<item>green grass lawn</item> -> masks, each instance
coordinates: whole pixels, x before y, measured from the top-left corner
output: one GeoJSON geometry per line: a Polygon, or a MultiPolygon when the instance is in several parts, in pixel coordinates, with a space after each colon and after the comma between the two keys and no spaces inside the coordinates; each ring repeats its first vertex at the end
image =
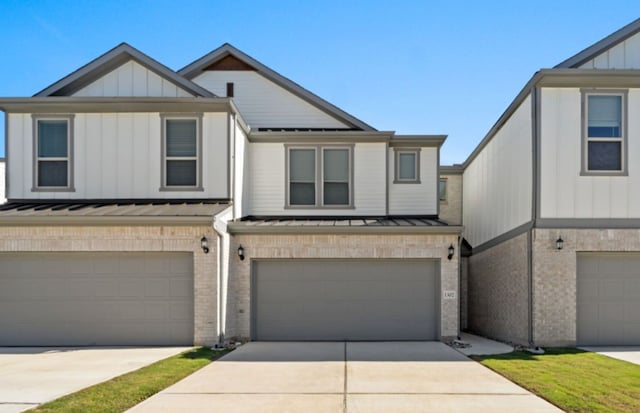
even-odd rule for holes
{"type": "Polygon", "coordinates": [[[640,366],[593,353],[573,348],[550,348],[542,355],[536,355],[526,352],[517,352],[501,355],[473,357],[484,365],[549,401],[567,412],[640,412],[640,366]]]}
{"type": "Polygon", "coordinates": [[[215,352],[208,348],[198,348],[168,358],[134,371],[44,404],[29,412],[50,413],[58,412],[73,413],[111,413],[122,412],[135,405],[208,364],[212,361],[229,352],[227,351],[215,352]]]}

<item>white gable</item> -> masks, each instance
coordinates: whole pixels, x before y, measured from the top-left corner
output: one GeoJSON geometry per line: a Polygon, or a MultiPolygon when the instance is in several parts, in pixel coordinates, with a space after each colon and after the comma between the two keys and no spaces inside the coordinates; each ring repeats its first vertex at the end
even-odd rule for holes
{"type": "Polygon", "coordinates": [[[188,92],[141,65],[132,59],[74,93],[73,96],[84,97],[189,97],[194,95],[188,92]]]}
{"type": "Polygon", "coordinates": [[[634,35],[606,50],[597,56],[581,65],[580,68],[591,69],[640,69],[640,33],[634,35]]]}
{"type": "Polygon", "coordinates": [[[246,122],[253,128],[346,128],[350,127],[266,78],[254,71],[205,71],[191,81],[219,96],[226,96],[226,84],[230,82],[234,83],[234,100],[246,122]]]}

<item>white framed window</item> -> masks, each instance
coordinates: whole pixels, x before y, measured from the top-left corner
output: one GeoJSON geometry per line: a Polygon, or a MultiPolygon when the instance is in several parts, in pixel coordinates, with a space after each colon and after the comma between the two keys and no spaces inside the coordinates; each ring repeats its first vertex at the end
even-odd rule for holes
{"type": "Polygon", "coordinates": [[[286,146],[287,181],[286,186],[286,208],[353,208],[353,146],[338,145],[334,146],[310,145],[286,146]]]}
{"type": "Polygon", "coordinates": [[[439,181],[439,201],[442,202],[446,202],[447,200],[447,179],[445,178],[440,178],[439,181]]]}
{"type": "Polygon", "coordinates": [[[396,148],[394,151],[395,155],[395,178],[394,183],[420,183],[420,149],[406,149],[404,148],[400,149],[396,148]]]}
{"type": "Polygon", "coordinates": [[[53,116],[35,115],[33,119],[33,129],[34,135],[33,144],[34,152],[33,187],[32,191],[73,191],[73,115],[53,116]]]}
{"type": "Polygon", "coordinates": [[[161,190],[202,190],[202,172],[201,150],[202,143],[201,120],[202,116],[186,115],[162,115],[162,177],[161,190]]]}
{"type": "Polygon", "coordinates": [[[627,91],[583,91],[583,133],[582,175],[627,175],[626,145],[626,111],[627,91]]]}

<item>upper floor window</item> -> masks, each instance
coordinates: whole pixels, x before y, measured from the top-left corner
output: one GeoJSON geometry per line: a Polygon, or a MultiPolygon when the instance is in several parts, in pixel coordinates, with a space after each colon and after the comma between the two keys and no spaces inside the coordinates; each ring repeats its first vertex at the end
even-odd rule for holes
{"type": "Polygon", "coordinates": [[[352,207],[352,147],[338,146],[296,146],[287,148],[287,207],[352,207]]]}
{"type": "Polygon", "coordinates": [[[72,150],[73,146],[72,141],[72,116],[34,116],[34,191],[72,191],[72,150]]]}
{"type": "Polygon", "coordinates": [[[162,190],[202,190],[201,185],[201,118],[192,116],[163,116],[162,161],[162,190]]]}
{"type": "Polygon", "coordinates": [[[625,174],[627,169],[626,160],[626,92],[586,92],[584,96],[583,110],[584,114],[583,137],[583,174],[625,174]]]}
{"type": "Polygon", "coordinates": [[[394,183],[420,183],[420,149],[395,149],[395,178],[394,183]]]}
{"type": "Polygon", "coordinates": [[[442,203],[447,201],[447,179],[442,177],[439,181],[439,199],[442,203]]]}

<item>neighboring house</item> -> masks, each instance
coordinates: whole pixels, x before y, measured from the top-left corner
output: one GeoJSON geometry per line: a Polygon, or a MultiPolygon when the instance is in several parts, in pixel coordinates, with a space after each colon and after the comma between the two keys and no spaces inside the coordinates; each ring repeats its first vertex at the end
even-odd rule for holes
{"type": "Polygon", "coordinates": [[[640,125],[636,114],[640,108],[640,19],[632,23],[553,68],[541,70],[534,75],[464,164],[463,185],[463,209],[464,237],[474,249],[469,261],[469,329],[494,338],[533,345],[640,344],[640,200],[637,189],[640,179],[640,125]]]}
{"type": "Polygon", "coordinates": [[[0,204],[6,201],[5,194],[5,173],[6,163],[4,158],[0,158],[0,204]]]}
{"type": "Polygon", "coordinates": [[[30,98],[0,98],[0,107],[7,115],[8,203],[0,207],[0,345],[86,345],[214,344],[227,338],[262,340],[416,340],[453,338],[459,334],[459,219],[449,225],[439,219],[439,150],[446,136],[402,136],[372,128],[227,44],[175,72],[124,43],[30,98]]]}

